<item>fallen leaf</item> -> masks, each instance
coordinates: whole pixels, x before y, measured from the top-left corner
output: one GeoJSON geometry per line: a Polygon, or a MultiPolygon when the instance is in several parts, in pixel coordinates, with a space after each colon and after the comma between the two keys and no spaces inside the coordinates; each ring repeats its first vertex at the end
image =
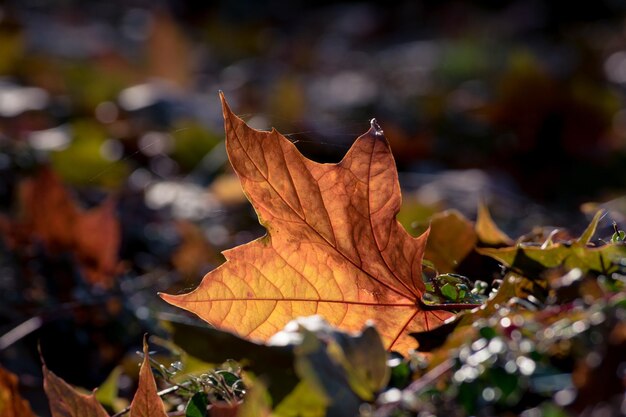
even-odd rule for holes
{"type": "Polygon", "coordinates": [[[478,253],[494,258],[508,267],[519,270],[527,274],[534,276],[548,268],[563,267],[569,270],[579,268],[584,273],[591,271],[602,273],[607,273],[614,269],[614,262],[620,258],[626,257],[626,245],[619,243],[611,243],[597,247],[587,246],[596,230],[598,223],[602,216],[603,212],[598,212],[589,225],[579,238],[571,242],[564,242],[554,243],[550,238],[540,246],[519,244],[516,246],[500,248],[477,248],[478,253]]]}
{"type": "Polygon", "coordinates": [[[130,417],[168,417],[163,403],[157,392],[157,388],[151,368],[149,358],[148,345],[144,339],[143,347],[144,359],[141,366],[139,374],[139,380],[138,387],[130,406],[130,417]]]}
{"type": "Polygon", "coordinates": [[[477,237],[472,223],[456,210],[449,210],[436,214],[431,218],[431,227],[426,249],[425,254],[425,258],[432,262],[439,273],[444,273],[455,272],[460,263],[471,253],[475,246],[477,241],[477,237]]]}
{"type": "Polygon", "coordinates": [[[380,336],[374,327],[367,325],[358,333],[348,334],[335,329],[319,316],[299,318],[288,323],[283,330],[272,337],[269,343],[280,343],[293,346],[295,371],[301,380],[293,390],[276,408],[276,414],[289,416],[296,415],[342,416],[357,415],[359,408],[363,401],[371,401],[375,399],[375,394],[385,387],[389,379],[389,373],[387,365],[387,355],[380,336]]]}
{"type": "Polygon", "coordinates": [[[104,406],[111,410],[119,411],[125,408],[129,405],[129,400],[119,397],[119,383],[120,377],[123,373],[124,369],[122,365],[119,365],[114,368],[106,379],[97,389],[95,394],[98,401],[104,406]]]}
{"type": "Polygon", "coordinates": [[[481,202],[478,207],[477,218],[475,227],[478,238],[480,242],[489,246],[497,247],[502,246],[509,246],[514,244],[514,241],[500,229],[493,220],[487,206],[484,202],[481,202]]]}
{"type": "Polygon", "coordinates": [[[290,141],[276,131],[264,132],[250,128],[230,110],[222,94],[223,110],[227,135],[226,144],[229,158],[268,235],[223,253],[228,261],[205,276],[198,288],[189,293],[180,295],[160,294],[167,302],[190,311],[212,324],[252,338],[266,340],[295,316],[322,315],[333,325],[349,330],[359,330],[368,318],[374,320],[387,348],[405,352],[416,345],[408,333],[436,327],[452,314],[443,310],[424,310],[421,301],[425,288],[421,274],[422,259],[428,233],[412,238],[395,219],[402,201],[395,164],[389,146],[376,122],[372,121],[372,128],[359,138],[339,164],[320,164],[305,158],[290,141]]]}
{"type": "Polygon", "coordinates": [[[0,417],[35,417],[35,416],[28,402],[24,399],[21,396],[18,389],[18,380],[17,376],[1,367],[0,368],[0,417]]]}
{"type": "Polygon", "coordinates": [[[203,391],[199,391],[192,395],[187,404],[185,408],[185,417],[206,417],[206,413],[208,405],[208,399],[207,394],[203,391]]]}
{"type": "Polygon", "coordinates": [[[177,345],[184,347],[184,351],[191,356],[207,363],[219,364],[230,358],[239,362],[256,375],[267,378],[269,391],[274,401],[279,402],[291,391],[298,381],[293,368],[294,355],[292,346],[274,346],[255,343],[239,337],[232,333],[214,328],[199,320],[194,321],[189,318],[163,314],[165,326],[171,329],[173,342],[177,345]]]}
{"type": "Polygon", "coordinates": [[[259,380],[255,380],[252,386],[247,390],[245,399],[239,408],[237,413],[237,417],[271,417],[272,414],[271,409],[271,403],[265,384],[259,380]]]}
{"type": "Polygon", "coordinates": [[[74,249],[79,263],[84,271],[87,281],[93,284],[100,284],[105,287],[110,287],[118,265],[118,252],[121,239],[121,234],[119,222],[116,216],[116,202],[113,198],[109,198],[99,206],[81,213],[76,217],[75,232],[75,245],[74,249]]]}
{"type": "Polygon", "coordinates": [[[119,222],[115,212],[115,201],[110,198],[99,206],[86,210],[79,209],[55,172],[48,167],[42,167],[33,178],[21,182],[18,197],[20,215],[16,223],[5,222],[4,233],[11,246],[27,245],[40,240],[51,254],[67,252],[73,253],[88,283],[109,289],[113,284],[113,280],[118,264],[118,253],[121,237],[119,222]]]}
{"type": "Polygon", "coordinates": [[[78,210],[55,172],[46,166],[38,171],[34,177],[24,180],[20,185],[18,191],[18,199],[20,207],[20,224],[27,232],[42,240],[48,249],[53,252],[62,251],[74,246],[75,241],[74,228],[75,219],[78,215],[78,210]]]}
{"type": "Polygon", "coordinates": [[[48,399],[52,417],[109,417],[108,414],[97,400],[94,393],[88,395],[82,394],[53,373],[43,364],[44,388],[48,399]]]}

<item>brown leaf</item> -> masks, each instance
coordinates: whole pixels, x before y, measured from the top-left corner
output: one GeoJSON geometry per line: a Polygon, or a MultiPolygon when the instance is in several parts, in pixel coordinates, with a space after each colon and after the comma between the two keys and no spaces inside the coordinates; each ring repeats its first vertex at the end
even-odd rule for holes
{"type": "Polygon", "coordinates": [[[48,167],[40,168],[35,177],[23,181],[20,185],[18,197],[21,211],[21,223],[25,229],[43,241],[49,250],[53,252],[62,251],[75,246],[75,235],[74,231],[75,221],[78,215],[78,210],[56,173],[48,167]]]}
{"type": "Polygon", "coordinates": [[[144,359],[139,374],[139,385],[132,402],[130,406],[130,417],[167,417],[163,402],[157,393],[157,389],[150,365],[149,358],[148,345],[144,339],[143,349],[144,359]]]}
{"type": "Polygon", "coordinates": [[[18,380],[17,376],[1,367],[0,368],[0,417],[35,417],[35,416],[28,402],[24,399],[21,396],[18,389],[18,380]]]}
{"type": "Polygon", "coordinates": [[[412,238],[395,219],[402,201],[395,164],[387,142],[374,120],[371,129],[358,139],[339,164],[319,164],[304,157],[290,141],[276,131],[263,132],[252,129],[232,113],[222,96],[229,158],[240,179],[245,193],[254,206],[261,222],[269,232],[266,236],[225,252],[227,262],[205,276],[200,286],[188,294],[178,295],[160,294],[166,301],[192,312],[210,323],[249,337],[266,340],[294,317],[320,314],[332,324],[348,330],[358,331],[368,319],[374,320],[387,348],[405,352],[416,344],[407,334],[437,326],[452,314],[443,310],[425,311],[420,300],[425,289],[421,274],[422,261],[428,233],[412,238]]]}
{"type": "Polygon", "coordinates": [[[96,400],[94,393],[88,395],[82,394],[53,373],[43,364],[44,385],[44,389],[48,398],[52,417],[110,417],[104,409],[100,403],[96,400]]]}
{"type": "Polygon", "coordinates": [[[75,232],[75,251],[79,262],[83,269],[88,281],[93,284],[102,284],[108,288],[112,284],[112,279],[116,272],[118,264],[118,251],[121,239],[121,234],[119,222],[116,216],[116,202],[114,198],[109,198],[99,206],[78,215],[76,219],[75,232]]]}
{"type": "Polygon", "coordinates": [[[20,185],[18,197],[20,209],[20,217],[16,223],[5,222],[4,233],[12,246],[26,245],[40,240],[51,254],[70,252],[74,253],[87,281],[92,284],[108,288],[112,286],[118,263],[117,255],[121,237],[119,224],[115,211],[115,202],[111,197],[99,206],[86,211],[79,209],[55,172],[48,167],[42,167],[35,176],[24,181],[20,185]]]}
{"type": "Polygon", "coordinates": [[[425,258],[432,262],[439,273],[444,273],[455,272],[458,266],[473,250],[477,241],[477,237],[472,223],[468,220],[459,212],[455,210],[449,210],[431,216],[431,228],[425,254],[425,258]]]}

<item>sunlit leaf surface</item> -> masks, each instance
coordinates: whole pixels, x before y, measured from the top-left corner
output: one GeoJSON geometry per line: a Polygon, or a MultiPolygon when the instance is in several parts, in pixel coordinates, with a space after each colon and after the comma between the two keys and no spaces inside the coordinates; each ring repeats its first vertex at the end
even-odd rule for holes
{"type": "Polygon", "coordinates": [[[374,120],[370,130],[360,136],[339,164],[320,164],[305,158],[292,143],[276,131],[266,132],[254,130],[233,114],[222,97],[229,158],[241,181],[242,186],[268,233],[260,239],[225,252],[227,262],[205,276],[198,288],[188,294],[178,295],[161,294],[166,301],[190,311],[212,324],[250,337],[264,340],[280,329],[293,317],[320,314],[332,324],[348,330],[359,330],[367,319],[373,319],[388,349],[404,351],[416,345],[408,333],[438,326],[452,314],[441,310],[425,311],[419,302],[425,289],[421,274],[422,259],[428,233],[412,238],[395,219],[401,205],[401,195],[394,161],[387,142],[374,120]]]}

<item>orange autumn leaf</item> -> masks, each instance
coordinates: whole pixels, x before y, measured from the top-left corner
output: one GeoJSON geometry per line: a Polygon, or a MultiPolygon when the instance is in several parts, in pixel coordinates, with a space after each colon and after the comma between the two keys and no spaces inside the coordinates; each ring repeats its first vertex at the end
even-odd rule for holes
{"type": "Polygon", "coordinates": [[[401,204],[401,195],[395,163],[388,144],[374,120],[370,130],[358,138],[341,162],[334,164],[320,164],[305,158],[290,141],[276,131],[264,132],[252,129],[231,112],[222,94],[228,156],[247,196],[268,233],[260,239],[224,252],[227,262],[205,276],[200,285],[190,293],[179,295],[160,294],[168,302],[192,312],[212,324],[251,338],[266,340],[296,316],[320,314],[335,326],[354,331],[360,330],[366,320],[374,320],[387,348],[405,352],[417,344],[408,334],[436,327],[452,314],[442,310],[425,310],[420,300],[425,289],[421,274],[422,260],[428,233],[412,238],[395,219],[401,204]]]}
{"type": "Polygon", "coordinates": [[[18,389],[18,380],[17,376],[1,367],[0,368],[0,417],[35,417],[35,416],[28,402],[24,399],[21,396],[18,389]]]}
{"type": "Polygon", "coordinates": [[[163,402],[158,394],[156,385],[149,360],[148,346],[144,339],[143,349],[144,357],[140,370],[138,387],[130,406],[130,417],[167,417],[163,402]]]}
{"type": "Polygon", "coordinates": [[[119,222],[115,213],[115,201],[110,198],[99,206],[86,210],[80,209],[65,188],[57,174],[48,167],[42,167],[34,177],[23,181],[20,185],[18,198],[21,216],[15,224],[7,223],[1,230],[11,238],[13,246],[37,240],[41,241],[51,253],[73,252],[88,282],[106,288],[111,287],[118,264],[118,253],[121,237],[119,222]]]}
{"type": "Polygon", "coordinates": [[[95,397],[94,393],[87,395],[80,393],[70,385],[50,371],[44,363],[43,367],[44,383],[44,389],[48,399],[52,417],[109,417],[109,415],[95,397]]]}

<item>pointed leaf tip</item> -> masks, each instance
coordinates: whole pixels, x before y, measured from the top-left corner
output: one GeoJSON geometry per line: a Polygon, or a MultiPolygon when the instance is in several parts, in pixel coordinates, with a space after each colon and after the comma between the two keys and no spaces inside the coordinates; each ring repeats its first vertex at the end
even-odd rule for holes
{"type": "Polygon", "coordinates": [[[221,102],[224,119],[226,119],[227,115],[227,114],[231,113],[231,111],[226,99],[225,94],[220,90],[218,94],[221,102]]]}
{"type": "Polygon", "coordinates": [[[603,209],[599,209],[596,213],[587,227],[575,243],[580,246],[584,246],[590,243],[591,239],[595,233],[597,229],[598,225],[600,221],[607,213],[607,211],[603,209]]]}
{"type": "Polygon", "coordinates": [[[44,379],[44,390],[48,398],[50,410],[53,417],[109,417],[108,413],[96,399],[94,393],[87,395],[80,393],[70,385],[47,368],[44,362],[42,368],[44,379]]]}
{"type": "Polygon", "coordinates": [[[375,119],[377,118],[372,118],[370,121],[370,126],[371,124],[370,131],[376,136],[384,136],[384,133],[377,120],[375,119]]]}
{"type": "Polygon", "coordinates": [[[152,372],[149,360],[149,351],[147,341],[147,335],[144,335],[143,344],[143,350],[144,358],[139,373],[139,382],[138,387],[130,407],[130,413],[129,417],[167,417],[163,402],[158,394],[156,383],[152,372]]]}
{"type": "Polygon", "coordinates": [[[475,225],[475,229],[479,240],[484,244],[491,246],[510,246],[514,244],[514,241],[498,227],[492,218],[487,204],[481,200],[478,207],[476,224],[475,225]]]}

